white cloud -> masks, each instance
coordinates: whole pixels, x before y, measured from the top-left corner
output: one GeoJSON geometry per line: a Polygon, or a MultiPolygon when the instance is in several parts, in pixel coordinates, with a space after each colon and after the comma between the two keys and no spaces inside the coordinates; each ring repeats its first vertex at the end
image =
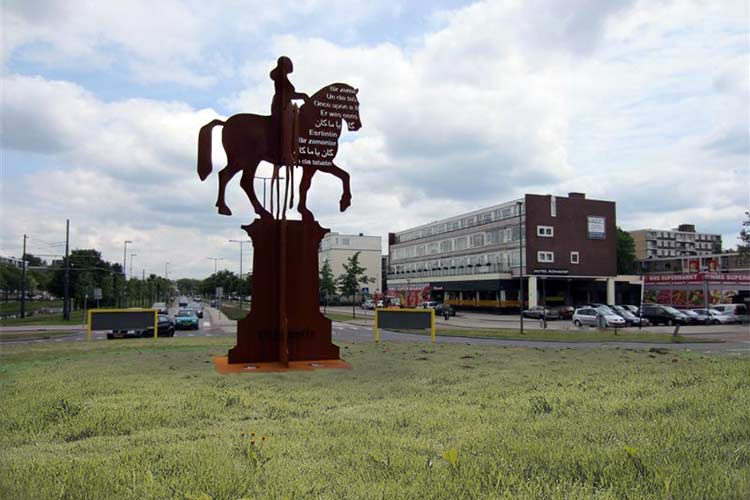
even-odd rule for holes
{"type": "MultiPolygon", "coordinates": [[[[34,18],[35,9],[12,8],[10,37],[13,57],[75,57],[81,64],[125,64],[140,80],[204,84],[219,70],[247,82],[244,90],[214,97],[232,112],[269,113],[273,85],[268,76],[278,54],[288,54],[296,64],[291,78],[298,90],[311,93],[334,80],[358,86],[363,130],[345,134],[336,163],[351,173],[354,202],[347,213],[338,213],[341,182],[318,172],[309,202],[322,224],[341,232],[388,233],[532,192],[564,194],[572,190],[618,202],[618,223],[626,229],[695,223],[699,230],[735,234],[749,200],[747,3],[663,2],[483,2],[433,15],[435,29],[403,46],[392,42],[338,44],[329,39],[274,29],[238,72],[227,68],[235,57],[218,50],[217,62],[203,63],[207,51],[235,42],[237,32],[261,39],[263,22],[282,22],[289,13],[285,5],[268,7],[257,23],[244,22],[254,15],[253,8],[220,8],[175,2],[165,4],[162,18],[137,25],[148,9],[138,4],[130,15],[112,8],[56,4],[47,19],[34,18]],[[107,44],[114,44],[119,63],[108,60],[107,44]],[[129,20],[111,31],[107,27],[123,16],[129,20]],[[33,25],[30,35],[18,30],[33,25]]],[[[185,276],[211,272],[208,253],[235,259],[236,249],[223,240],[242,236],[238,227],[251,214],[237,177],[228,187],[228,202],[238,216],[228,219],[215,215],[216,176],[201,184],[195,175],[196,138],[199,127],[219,114],[180,102],[139,99],[101,99],[79,84],[13,74],[3,80],[3,148],[47,158],[52,164],[23,177],[16,166],[6,233],[15,239],[23,232],[59,232],[59,219],[71,214],[82,241],[100,244],[115,261],[123,238],[144,243],[142,262],[165,260],[182,263],[185,276]],[[30,210],[14,210],[22,198],[30,210]]],[[[305,19],[357,25],[363,17],[352,7],[344,19],[331,15],[330,3],[307,2],[296,11],[305,19]]],[[[216,130],[213,168],[224,166],[216,130]]],[[[387,6],[367,1],[369,12],[385,12],[387,6]]]]}

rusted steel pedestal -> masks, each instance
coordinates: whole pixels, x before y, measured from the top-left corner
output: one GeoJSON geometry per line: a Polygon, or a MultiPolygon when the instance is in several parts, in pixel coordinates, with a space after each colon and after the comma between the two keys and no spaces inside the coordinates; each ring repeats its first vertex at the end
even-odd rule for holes
{"type": "Polygon", "coordinates": [[[237,322],[237,345],[228,352],[228,364],[279,363],[288,367],[290,362],[305,361],[339,360],[339,347],[331,343],[331,322],[319,310],[318,246],[322,238],[329,230],[323,228],[315,221],[294,221],[266,219],[256,219],[252,224],[243,227],[251,238],[254,246],[252,307],[247,317],[237,322]],[[286,252],[282,252],[282,238],[285,239],[286,252]],[[284,335],[283,318],[286,318],[286,335],[284,335]],[[280,309],[285,302],[286,312],[280,309]],[[285,254],[286,258],[282,263],[281,256],[285,254]]]}

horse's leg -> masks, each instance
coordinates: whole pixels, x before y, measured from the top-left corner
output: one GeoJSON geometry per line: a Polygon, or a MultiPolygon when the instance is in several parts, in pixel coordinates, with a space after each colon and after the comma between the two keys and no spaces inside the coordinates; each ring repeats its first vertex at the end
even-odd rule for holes
{"type": "Polygon", "coordinates": [[[307,193],[311,185],[311,180],[314,173],[315,169],[311,167],[302,167],[303,173],[299,187],[299,200],[297,208],[302,217],[302,221],[310,221],[314,219],[313,214],[307,209],[306,204],[307,193]]]}
{"type": "Polygon", "coordinates": [[[339,178],[342,182],[343,193],[340,202],[340,211],[343,212],[351,205],[350,177],[348,173],[334,164],[332,162],[330,166],[317,166],[318,170],[331,174],[339,178]]]}
{"type": "Polygon", "coordinates": [[[238,162],[230,160],[225,168],[219,171],[219,189],[217,201],[215,205],[218,209],[218,213],[229,216],[233,214],[225,202],[225,187],[241,168],[238,162]]]}
{"type": "Polygon", "coordinates": [[[243,170],[243,174],[240,183],[241,186],[247,195],[255,211],[261,218],[272,217],[271,213],[266,210],[257,198],[254,188],[254,182],[255,174],[259,161],[254,159],[253,158],[243,170]]]}

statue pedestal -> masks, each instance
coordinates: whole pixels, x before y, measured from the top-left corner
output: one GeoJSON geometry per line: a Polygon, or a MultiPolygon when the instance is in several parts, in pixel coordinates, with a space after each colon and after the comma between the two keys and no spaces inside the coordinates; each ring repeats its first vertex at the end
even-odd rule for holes
{"type": "Polygon", "coordinates": [[[279,363],[289,367],[289,362],[333,360],[339,360],[339,347],[331,343],[331,322],[319,310],[319,287],[318,250],[321,239],[330,230],[322,228],[316,221],[286,221],[267,219],[256,219],[252,224],[243,227],[252,240],[254,249],[253,264],[253,287],[251,311],[245,318],[237,322],[237,344],[228,352],[228,363],[279,363]],[[282,327],[286,316],[286,329],[282,327]],[[286,309],[285,317],[281,309],[286,309]]]}

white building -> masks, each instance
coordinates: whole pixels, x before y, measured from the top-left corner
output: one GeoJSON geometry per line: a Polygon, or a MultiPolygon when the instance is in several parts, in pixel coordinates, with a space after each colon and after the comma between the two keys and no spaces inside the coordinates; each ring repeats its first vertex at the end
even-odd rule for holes
{"type": "Polygon", "coordinates": [[[332,232],[325,235],[321,242],[319,250],[319,269],[327,259],[335,279],[344,273],[344,263],[357,252],[360,252],[359,259],[360,266],[366,269],[365,274],[370,279],[370,283],[360,283],[360,289],[367,288],[370,294],[380,293],[382,280],[381,269],[381,258],[382,250],[380,236],[366,236],[361,233],[357,235],[345,235],[332,232]]]}

